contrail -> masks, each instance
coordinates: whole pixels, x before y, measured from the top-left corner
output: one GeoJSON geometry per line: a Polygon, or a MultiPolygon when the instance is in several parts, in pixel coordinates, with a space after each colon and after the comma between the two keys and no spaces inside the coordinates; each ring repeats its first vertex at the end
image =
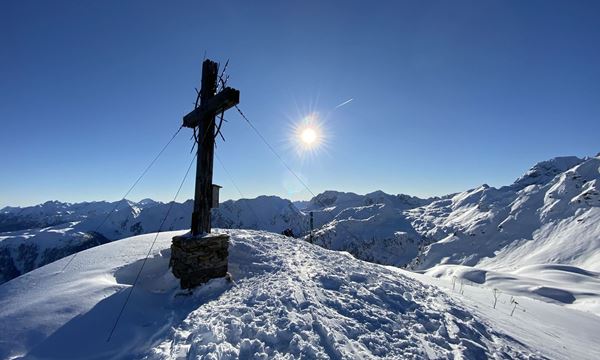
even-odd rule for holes
{"type": "Polygon", "coordinates": [[[353,102],[353,98],[351,98],[348,100],[343,102],[335,107],[335,109],[339,108],[351,102],[352,100],[353,102]]]}

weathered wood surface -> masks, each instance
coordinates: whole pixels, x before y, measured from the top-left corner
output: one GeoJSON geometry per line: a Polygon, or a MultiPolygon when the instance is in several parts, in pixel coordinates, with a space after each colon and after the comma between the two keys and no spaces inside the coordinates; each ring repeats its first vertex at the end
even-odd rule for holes
{"type": "MultiPolygon", "coordinates": [[[[196,174],[194,208],[191,227],[192,235],[208,234],[211,230],[210,215],[210,210],[212,203],[212,184],[213,168],[214,146],[215,115],[202,117],[199,124],[200,133],[199,138],[196,174]]],[[[214,95],[217,89],[218,67],[217,63],[206,59],[203,64],[201,87],[201,105],[207,103],[214,95]]]]}
{"type": "Polygon", "coordinates": [[[226,88],[216,95],[218,75],[218,63],[206,59],[203,63],[200,97],[200,106],[183,118],[184,126],[199,128],[198,145],[198,152],[196,174],[194,205],[191,228],[192,235],[197,236],[203,234],[209,234],[211,230],[211,209],[213,202],[213,188],[212,184],[215,134],[215,118],[217,114],[239,104],[239,91],[231,88],[226,88]]]}
{"type": "Polygon", "coordinates": [[[188,114],[183,119],[183,126],[186,127],[193,128],[199,125],[203,118],[217,115],[233,107],[239,103],[240,94],[239,90],[227,87],[210,99],[208,100],[206,104],[203,104],[188,114]]]}

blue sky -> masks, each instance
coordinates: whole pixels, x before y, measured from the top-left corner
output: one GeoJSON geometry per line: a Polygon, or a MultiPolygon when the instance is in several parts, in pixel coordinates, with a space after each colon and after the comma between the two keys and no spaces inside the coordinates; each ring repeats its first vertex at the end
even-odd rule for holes
{"type": "MultiPolygon", "coordinates": [[[[428,196],[460,191],[485,183],[494,186],[507,185],[536,162],[560,155],[592,156],[600,150],[600,9],[598,1],[396,1],[392,2],[258,1],[206,2],[202,1],[5,1],[0,4],[0,149],[3,158],[0,173],[0,205],[28,205],[52,199],[71,201],[119,199],[181,123],[182,116],[191,110],[204,54],[223,63],[229,58],[230,85],[241,90],[241,108],[315,193],[328,189],[365,193],[379,189],[389,192],[428,196]],[[290,142],[291,128],[310,112],[318,113],[328,141],[311,156],[299,156],[290,142]],[[336,105],[353,98],[351,102],[335,110],[336,105]]],[[[217,152],[245,197],[272,194],[294,199],[310,197],[237,114],[229,111],[224,131],[226,142],[218,141],[217,152]]],[[[190,130],[185,128],[129,198],[171,199],[191,158],[190,130]]],[[[215,161],[215,182],[224,186],[221,199],[241,197],[219,163],[215,161]]],[[[192,198],[191,175],[180,198],[192,198]]]]}

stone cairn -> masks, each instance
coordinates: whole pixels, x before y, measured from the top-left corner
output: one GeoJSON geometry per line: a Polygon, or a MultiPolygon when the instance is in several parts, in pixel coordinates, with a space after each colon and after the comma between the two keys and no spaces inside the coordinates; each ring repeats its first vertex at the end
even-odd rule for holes
{"type": "Polygon", "coordinates": [[[172,241],[170,265],[173,273],[176,278],[180,279],[181,288],[186,289],[190,289],[207,282],[212,278],[226,277],[228,268],[228,257],[229,235],[225,234],[208,234],[196,237],[186,234],[186,235],[173,237],[172,241]]]}

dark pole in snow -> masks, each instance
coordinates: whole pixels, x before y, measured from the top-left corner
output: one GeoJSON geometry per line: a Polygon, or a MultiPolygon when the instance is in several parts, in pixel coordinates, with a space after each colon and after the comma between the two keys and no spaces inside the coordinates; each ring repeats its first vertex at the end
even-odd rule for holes
{"type": "Polygon", "coordinates": [[[310,230],[309,241],[312,245],[313,241],[313,224],[314,226],[313,219],[313,211],[310,211],[310,230]]]}

